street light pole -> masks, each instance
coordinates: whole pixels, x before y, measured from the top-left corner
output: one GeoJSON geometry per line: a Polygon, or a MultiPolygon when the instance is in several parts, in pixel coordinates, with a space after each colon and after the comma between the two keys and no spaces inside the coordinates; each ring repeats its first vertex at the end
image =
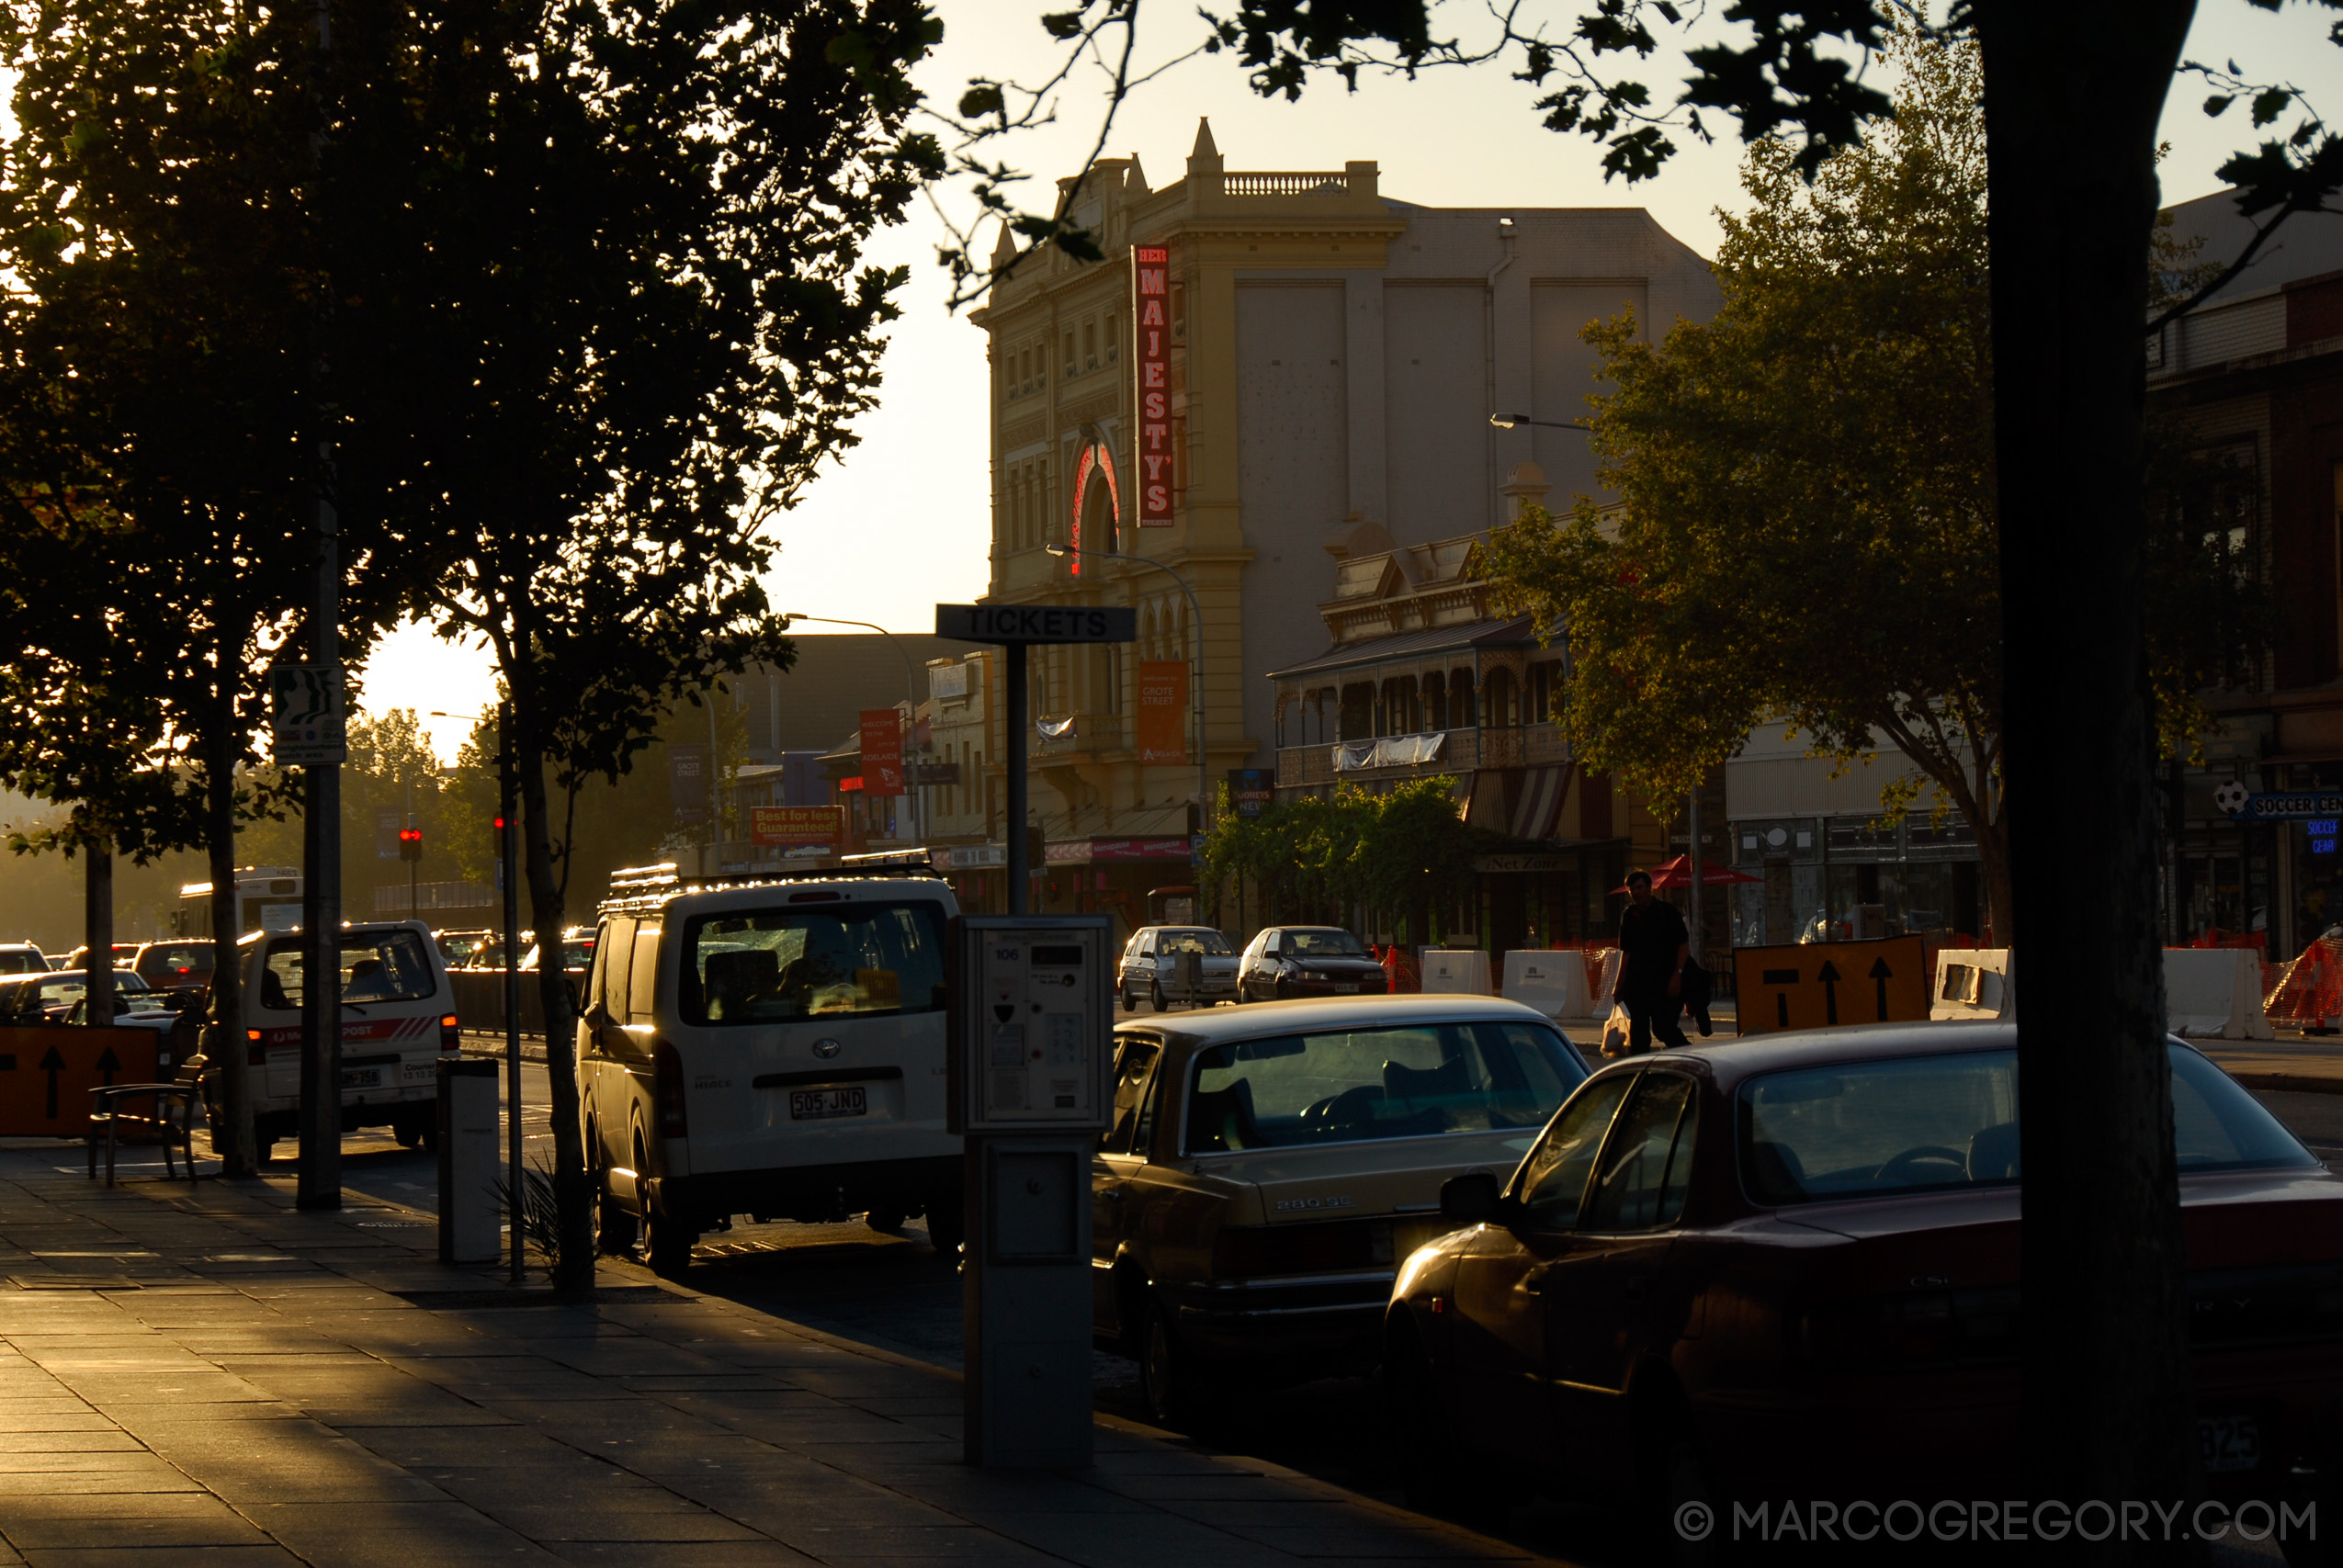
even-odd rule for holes
{"type": "MultiPolygon", "coordinates": [[[[784,623],[806,622],[858,626],[879,633],[894,648],[905,663],[907,681],[907,720],[911,737],[915,739],[917,722],[916,668],[894,633],[873,622],[785,612],[784,623]]],[[[906,787],[910,796],[912,835],[923,843],[925,836],[924,786],[912,782],[911,756],[911,747],[906,746],[906,787]]]]}
{"type": "Polygon", "coordinates": [[[1208,763],[1206,756],[1203,671],[1204,632],[1199,603],[1189,581],[1168,566],[1142,557],[1114,551],[1092,550],[1068,545],[1055,544],[1045,547],[1047,554],[1059,558],[1072,556],[1123,562],[1130,566],[1159,571],[1172,578],[1187,599],[1194,635],[1194,662],[1192,677],[1197,774],[1198,823],[1202,825],[1212,803],[1208,788],[1208,763]]]}

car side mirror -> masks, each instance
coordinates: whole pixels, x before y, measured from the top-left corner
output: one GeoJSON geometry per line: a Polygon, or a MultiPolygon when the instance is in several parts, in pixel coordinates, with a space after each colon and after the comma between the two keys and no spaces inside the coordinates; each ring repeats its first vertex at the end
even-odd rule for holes
{"type": "Polygon", "coordinates": [[[1456,1228],[1488,1222],[1497,1217],[1503,1204],[1497,1177],[1489,1172],[1475,1171],[1454,1177],[1443,1184],[1440,1194],[1440,1212],[1443,1222],[1456,1228]]]}

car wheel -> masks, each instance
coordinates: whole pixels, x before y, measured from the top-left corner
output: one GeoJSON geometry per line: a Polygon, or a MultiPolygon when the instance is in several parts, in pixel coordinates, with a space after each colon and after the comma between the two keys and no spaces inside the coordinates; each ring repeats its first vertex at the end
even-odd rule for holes
{"type": "Polygon", "coordinates": [[[1125,1012],[1135,1012],[1138,1007],[1138,997],[1132,988],[1126,985],[1120,988],[1120,998],[1122,1009],[1125,1012]]]}
{"type": "Polygon", "coordinates": [[[1145,1306],[1139,1337],[1140,1390],[1149,1418],[1158,1425],[1175,1428],[1191,1425],[1203,1416],[1206,1403],[1202,1375],[1192,1354],[1172,1327],[1163,1305],[1150,1294],[1145,1306]]]}
{"type": "Polygon", "coordinates": [[[1149,981],[1149,999],[1153,1010],[1158,1013],[1163,1013],[1169,1010],[1160,984],[1160,977],[1149,981]]]}
{"type": "Polygon", "coordinates": [[[1387,1353],[1383,1373],[1392,1450],[1408,1505],[1426,1512],[1454,1517],[1461,1514],[1470,1495],[1467,1478],[1448,1417],[1438,1395],[1433,1371],[1414,1331],[1403,1330],[1387,1353]]]}
{"type": "Polygon", "coordinates": [[[653,1273],[665,1280],[683,1279],[688,1269],[692,1248],[698,1235],[667,1214],[654,1201],[643,1218],[643,1257],[653,1273]]]}
{"type": "Polygon", "coordinates": [[[900,1206],[888,1206],[871,1209],[866,1215],[866,1223],[873,1231],[884,1234],[895,1234],[900,1232],[906,1221],[906,1213],[900,1206]]]}
{"type": "Polygon", "coordinates": [[[597,1254],[624,1256],[632,1250],[636,1237],[636,1217],[618,1204],[609,1188],[609,1168],[602,1151],[597,1122],[589,1121],[585,1132],[585,1152],[589,1166],[590,1190],[595,1197],[597,1254]]]}

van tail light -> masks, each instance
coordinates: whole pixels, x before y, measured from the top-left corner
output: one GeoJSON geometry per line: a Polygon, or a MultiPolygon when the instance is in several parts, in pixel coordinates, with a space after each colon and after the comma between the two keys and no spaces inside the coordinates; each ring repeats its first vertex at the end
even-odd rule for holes
{"type": "Polygon", "coordinates": [[[654,1051],[654,1106],[658,1135],[663,1139],[684,1138],[689,1134],[683,1071],[679,1055],[671,1043],[661,1043],[654,1051]]]}
{"type": "Polygon", "coordinates": [[[440,1049],[444,1052],[457,1051],[460,1046],[460,1028],[458,1015],[451,1013],[442,1017],[440,1023],[440,1049]]]}
{"type": "Polygon", "coordinates": [[[257,1030],[247,1030],[248,1050],[248,1064],[254,1066],[266,1066],[266,1051],[261,1032],[257,1030]]]}

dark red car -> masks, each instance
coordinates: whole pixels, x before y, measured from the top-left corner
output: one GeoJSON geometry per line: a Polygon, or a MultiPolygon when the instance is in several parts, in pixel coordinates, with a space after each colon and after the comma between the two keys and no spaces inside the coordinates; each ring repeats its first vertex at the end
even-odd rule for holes
{"type": "Polygon", "coordinates": [[[1257,932],[1239,960],[1236,998],[1240,1002],[1387,993],[1387,973],[1351,932],[1337,927],[1273,926],[1257,932]]]}
{"type": "MultiPolygon", "coordinates": [[[[1463,1226],[1412,1253],[1398,1277],[1386,1322],[1386,1361],[1411,1495],[1435,1505],[1468,1498],[1477,1476],[1515,1466],[1541,1483],[1600,1499],[1635,1499],[1657,1526],[1702,1502],[1722,1530],[1735,1506],[2020,1498],[2019,1153],[2015,1026],[1986,1022],[1845,1029],[1669,1052],[1613,1064],[1578,1089],[1511,1175],[1464,1174],[1443,1190],[1443,1217],[1463,1226]]],[[[2193,1048],[2169,1043],[2201,1440],[2213,1499],[2331,1503],[2343,1423],[2343,1184],[2245,1090],[2193,1048]]]]}

